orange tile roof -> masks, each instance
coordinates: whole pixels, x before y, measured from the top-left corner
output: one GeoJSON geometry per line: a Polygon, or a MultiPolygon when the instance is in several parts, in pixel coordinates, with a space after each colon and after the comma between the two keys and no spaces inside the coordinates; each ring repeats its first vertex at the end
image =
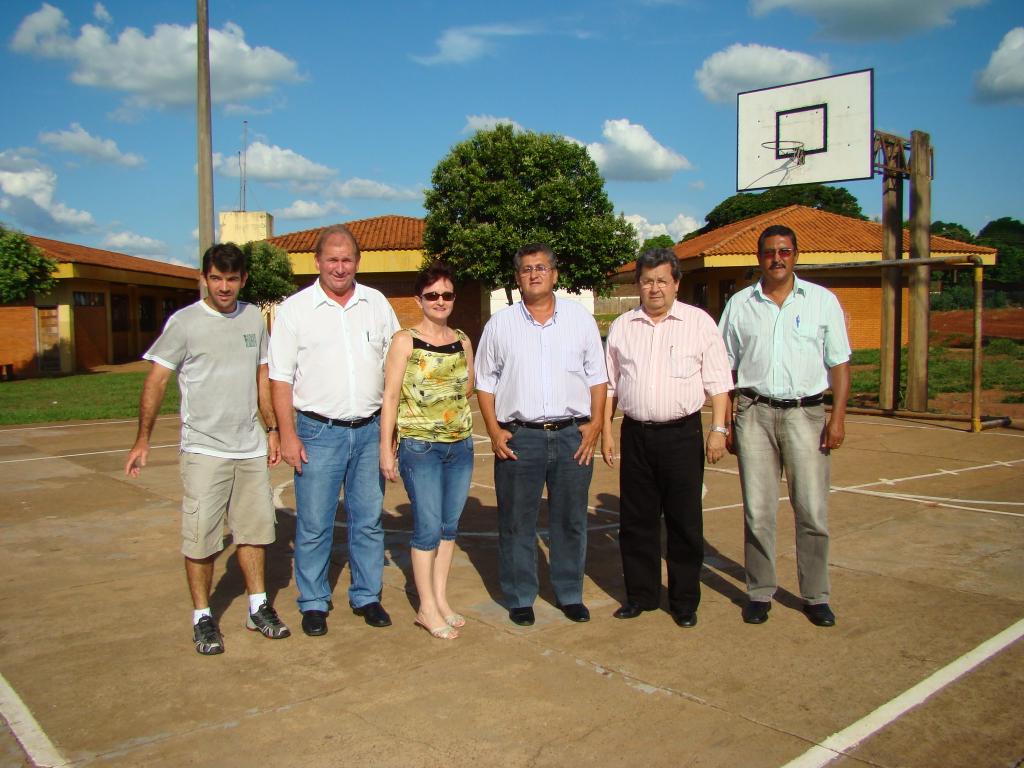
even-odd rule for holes
{"type": "Polygon", "coordinates": [[[62,263],[86,264],[136,272],[185,278],[198,281],[199,269],[170,264],[165,262],[137,257],[115,252],[34,236],[27,236],[28,240],[50,257],[62,263]]]}
{"type": "MultiPolygon", "coordinates": [[[[679,259],[731,254],[755,254],[757,247],[757,239],[765,227],[775,224],[783,224],[795,230],[801,253],[880,253],[882,248],[882,227],[880,223],[855,219],[801,205],[792,205],[726,225],[689,240],[678,243],[673,249],[679,259]]],[[[931,236],[931,253],[974,254],[994,254],[996,249],[965,243],[938,236],[931,236]]],[[[903,230],[903,251],[908,252],[910,248],[909,231],[903,230]]]]}
{"type": "MultiPolygon", "coordinates": [[[[344,223],[352,232],[358,243],[361,251],[390,250],[421,250],[423,246],[423,236],[425,221],[421,218],[393,215],[376,217],[348,222],[344,223]]],[[[314,251],[316,241],[325,227],[319,227],[269,238],[268,242],[284,249],[290,253],[309,253],[314,251]]]]}

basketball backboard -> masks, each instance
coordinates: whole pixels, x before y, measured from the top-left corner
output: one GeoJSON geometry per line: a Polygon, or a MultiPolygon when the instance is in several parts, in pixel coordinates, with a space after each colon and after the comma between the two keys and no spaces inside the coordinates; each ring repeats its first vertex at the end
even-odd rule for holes
{"type": "Polygon", "coordinates": [[[868,69],[833,76],[741,93],[737,97],[737,190],[741,191],[804,183],[842,181],[871,178],[873,174],[873,69],[868,69]]]}

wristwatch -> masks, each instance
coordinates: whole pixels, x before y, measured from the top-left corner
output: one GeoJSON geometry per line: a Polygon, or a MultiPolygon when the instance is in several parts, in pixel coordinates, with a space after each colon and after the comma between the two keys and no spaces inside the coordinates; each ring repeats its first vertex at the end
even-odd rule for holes
{"type": "Polygon", "coordinates": [[[719,425],[713,425],[709,428],[711,432],[717,432],[722,434],[728,436],[729,432],[729,428],[725,426],[719,425]]]}

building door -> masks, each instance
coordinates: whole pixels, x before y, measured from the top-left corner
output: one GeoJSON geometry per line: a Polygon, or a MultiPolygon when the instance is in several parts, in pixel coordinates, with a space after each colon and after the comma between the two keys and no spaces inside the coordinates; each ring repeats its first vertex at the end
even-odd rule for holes
{"type": "Polygon", "coordinates": [[[58,319],[58,307],[37,307],[38,364],[40,373],[61,373],[59,321],[58,319]]]}
{"type": "Polygon", "coordinates": [[[105,295],[100,292],[83,292],[75,291],[74,296],[74,325],[75,363],[77,369],[86,370],[110,363],[105,295]]]}

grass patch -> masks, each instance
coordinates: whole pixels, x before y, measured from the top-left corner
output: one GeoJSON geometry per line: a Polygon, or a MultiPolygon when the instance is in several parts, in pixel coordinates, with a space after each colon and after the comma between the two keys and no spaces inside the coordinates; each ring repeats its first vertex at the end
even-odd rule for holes
{"type": "MultiPolygon", "coordinates": [[[[0,424],[5,425],[82,420],[137,418],[139,401],[146,372],[84,374],[61,377],[19,380],[0,383],[0,424]]],[[[176,379],[171,377],[160,413],[176,413],[179,408],[179,394],[176,379]]]]}
{"type": "MultiPolygon", "coordinates": [[[[1022,347],[1012,340],[996,339],[983,350],[982,389],[1001,389],[1010,392],[1010,398],[1016,393],[1024,392],[1024,368],[1019,363],[1022,347]]],[[[928,375],[928,394],[930,398],[942,393],[954,393],[969,392],[971,388],[971,352],[966,350],[952,349],[944,346],[929,348],[928,375]]],[[[851,365],[862,367],[851,372],[851,396],[877,396],[879,388],[879,350],[856,350],[851,357],[851,365]]],[[[905,348],[901,355],[901,380],[905,383],[907,379],[907,353],[905,348]]]]}

